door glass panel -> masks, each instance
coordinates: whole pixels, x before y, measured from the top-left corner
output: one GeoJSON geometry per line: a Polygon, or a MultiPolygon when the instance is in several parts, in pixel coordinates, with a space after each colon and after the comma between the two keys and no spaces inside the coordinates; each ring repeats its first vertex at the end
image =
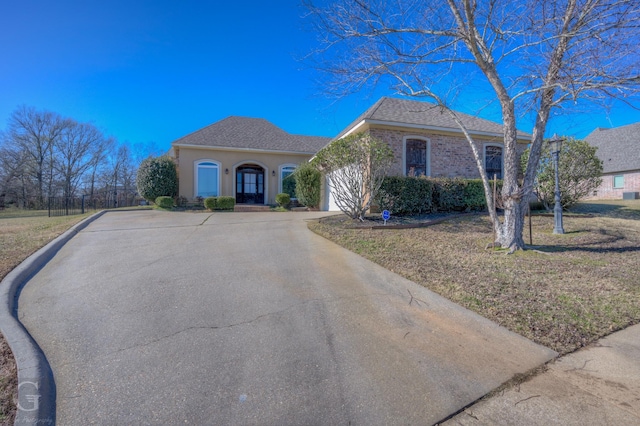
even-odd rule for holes
{"type": "Polygon", "coordinates": [[[264,177],[262,174],[258,174],[260,175],[257,175],[258,179],[258,185],[257,190],[258,188],[258,194],[262,194],[263,192],[263,181],[264,177]]]}
{"type": "Polygon", "coordinates": [[[244,193],[247,194],[256,194],[256,175],[247,173],[244,176],[245,179],[244,184],[244,193]]]}
{"type": "Polygon", "coordinates": [[[236,181],[237,181],[237,185],[236,192],[238,193],[242,193],[242,178],[243,174],[241,172],[237,172],[236,181]]]}

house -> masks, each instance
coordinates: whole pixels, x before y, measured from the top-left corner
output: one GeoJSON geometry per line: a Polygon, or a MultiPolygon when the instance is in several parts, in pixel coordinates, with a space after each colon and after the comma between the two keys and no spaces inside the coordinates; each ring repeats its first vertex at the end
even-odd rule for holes
{"type": "Polygon", "coordinates": [[[282,192],[284,179],[295,170],[298,164],[307,161],[321,148],[329,142],[331,138],[293,135],[286,132],[264,119],[231,116],[176,140],[172,144],[171,154],[178,166],[179,184],[179,194],[189,199],[222,195],[235,197],[237,204],[275,204],[275,194],[282,192]]]}
{"type": "Polygon", "coordinates": [[[607,199],[638,198],[640,191],[640,123],[613,128],[597,128],[586,137],[585,141],[597,148],[596,155],[603,161],[603,181],[592,196],[599,199],[607,199]]]}
{"type": "MultiPolygon", "coordinates": [[[[178,165],[179,181],[179,195],[189,198],[225,195],[235,197],[237,204],[275,204],[275,194],[283,192],[283,180],[301,163],[308,160],[329,142],[331,138],[293,135],[262,119],[231,116],[172,142],[171,154],[178,165]]],[[[393,150],[396,160],[389,173],[393,175],[424,175],[434,177],[450,177],[479,178],[479,173],[471,149],[461,130],[449,115],[436,105],[424,102],[383,97],[341,132],[335,139],[354,133],[364,132],[387,142],[393,150]]],[[[462,113],[457,114],[479,146],[487,175],[501,178],[503,167],[503,125],[462,113]]],[[[322,208],[326,210],[337,210],[329,189],[325,187],[322,208]]],[[[519,132],[518,151],[524,152],[531,136],[519,132]]]]}
{"type": "MultiPolygon", "coordinates": [[[[471,149],[460,128],[450,115],[434,104],[420,101],[383,97],[367,110],[338,135],[336,139],[355,133],[363,132],[389,143],[394,153],[395,161],[388,173],[392,175],[423,175],[431,177],[450,177],[479,178],[479,172],[471,149]]],[[[481,155],[486,173],[491,177],[502,178],[503,164],[503,125],[463,113],[456,113],[482,151],[481,155]]],[[[338,210],[328,188],[325,188],[323,209],[328,210],[338,210]]],[[[530,140],[529,134],[518,132],[518,153],[524,152],[530,140]]]]}

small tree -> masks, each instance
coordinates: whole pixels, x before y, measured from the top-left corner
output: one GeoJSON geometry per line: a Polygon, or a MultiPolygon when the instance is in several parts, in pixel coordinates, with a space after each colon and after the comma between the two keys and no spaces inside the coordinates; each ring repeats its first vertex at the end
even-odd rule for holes
{"type": "MultiPolygon", "coordinates": [[[[601,175],[603,169],[602,162],[596,155],[597,148],[593,147],[583,140],[569,138],[564,141],[559,156],[559,184],[561,195],[561,201],[563,209],[571,208],[583,197],[588,195],[602,183],[601,175]]],[[[548,145],[546,143],[542,151],[536,179],[534,186],[534,192],[548,210],[555,203],[555,169],[553,156],[548,145]]],[[[522,166],[526,166],[529,154],[528,148],[521,158],[522,166]]]]}
{"type": "Polygon", "coordinates": [[[317,167],[326,174],[327,181],[337,205],[343,212],[353,219],[364,220],[364,216],[381,186],[387,171],[393,160],[393,151],[386,143],[377,139],[366,133],[357,133],[332,142],[317,153],[313,160],[317,167]]]}
{"type": "Polygon", "coordinates": [[[176,166],[172,159],[166,155],[159,157],[150,157],[142,161],[139,167],[136,181],[138,192],[142,197],[151,202],[155,201],[158,196],[166,196],[173,197],[177,195],[178,181],[176,166]]]}
{"type": "Polygon", "coordinates": [[[316,208],[320,206],[321,188],[321,174],[315,166],[308,162],[306,162],[299,165],[293,174],[296,184],[296,195],[299,202],[305,206],[312,208],[316,208]]]}

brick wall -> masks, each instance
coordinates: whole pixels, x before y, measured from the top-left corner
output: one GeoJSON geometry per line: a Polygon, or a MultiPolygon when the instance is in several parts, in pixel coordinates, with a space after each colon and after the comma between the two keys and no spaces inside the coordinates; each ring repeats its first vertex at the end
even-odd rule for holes
{"type": "Polygon", "coordinates": [[[589,197],[591,199],[623,199],[623,192],[640,192],[640,171],[635,172],[621,173],[601,176],[603,180],[593,196],[589,197]],[[614,176],[618,176],[622,174],[624,177],[624,188],[613,188],[614,176]]]}
{"type": "MultiPolygon", "coordinates": [[[[431,177],[451,177],[480,178],[470,145],[464,137],[438,134],[415,130],[408,131],[372,128],[368,132],[373,136],[389,143],[394,153],[395,161],[389,173],[391,175],[402,175],[404,170],[403,161],[403,138],[407,136],[416,136],[425,138],[430,141],[430,155],[428,159],[430,163],[430,171],[431,177]]],[[[481,139],[477,138],[476,143],[484,156],[484,144],[499,142],[495,139],[481,139]]],[[[521,143],[518,148],[519,153],[523,153],[527,146],[521,143]]]]}

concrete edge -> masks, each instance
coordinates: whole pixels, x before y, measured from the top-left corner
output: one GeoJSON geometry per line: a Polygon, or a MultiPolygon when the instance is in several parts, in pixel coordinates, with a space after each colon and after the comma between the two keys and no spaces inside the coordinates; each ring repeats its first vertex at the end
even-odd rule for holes
{"type": "Polygon", "coordinates": [[[78,233],[104,214],[107,210],[103,210],[83,220],[31,255],[9,273],[0,284],[0,328],[13,353],[17,365],[18,381],[18,399],[15,424],[55,424],[56,408],[56,389],[52,371],[45,355],[18,318],[18,300],[21,290],[31,277],[39,270],[56,254],[59,249],[78,233]]]}

